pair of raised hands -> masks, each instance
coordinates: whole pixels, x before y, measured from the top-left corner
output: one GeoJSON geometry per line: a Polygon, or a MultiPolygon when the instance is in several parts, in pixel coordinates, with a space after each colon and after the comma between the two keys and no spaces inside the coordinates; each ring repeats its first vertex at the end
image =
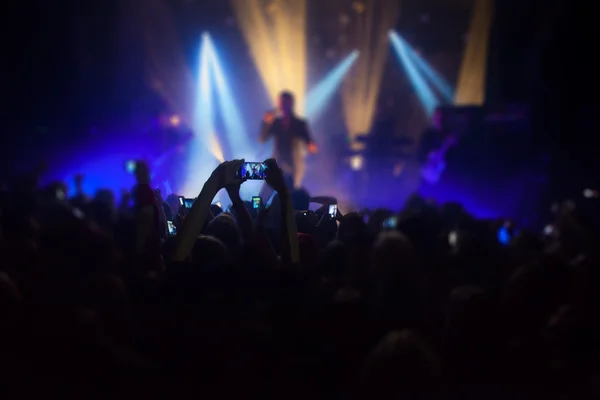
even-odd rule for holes
{"type": "MultiPolygon", "coordinates": [[[[244,158],[235,160],[226,161],[222,163],[214,170],[209,179],[213,181],[218,190],[228,187],[235,187],[240,185],[246,180],[238,176],[238,172],[245,162],[244,158]]],[[[270,158],[263,163],[267,166],[266,173],[266,181],[273,189],[279,193],[287,190],[283,173],[274,159],[270,158]]]]}

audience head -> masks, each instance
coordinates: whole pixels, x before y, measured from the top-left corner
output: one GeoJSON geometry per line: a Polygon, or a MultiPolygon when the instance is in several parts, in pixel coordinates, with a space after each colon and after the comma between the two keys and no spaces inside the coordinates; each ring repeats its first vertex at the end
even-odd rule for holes
{"type": "Polygon", "coordinates": [[[228,213],[221,213],[209,222],[204,233],[217,239],[224,245],[230,254],[236,254],[239,252],[241,245],[241,234],[236,222],[236,221],[232,215],[228,213]]]}
{"type": "Polygon", "coordinates": [[[416,333],[408,330],[390,332],[382,339],[367,359],[366,368],[363,378],[364,389],[370,393],[383,394],[392,397],[423,398],[431,398],[439,391],[440,362],[433,351],[416,333]]]}
{"type": "Polygon", "coordinates": [[[338,239],[342,242],[348,244],[348,243],[357,242],[368,240],[369,234],[367,227],[362,216],[355,212],[344,215],[340,220],[338,230],[338,239]]]}

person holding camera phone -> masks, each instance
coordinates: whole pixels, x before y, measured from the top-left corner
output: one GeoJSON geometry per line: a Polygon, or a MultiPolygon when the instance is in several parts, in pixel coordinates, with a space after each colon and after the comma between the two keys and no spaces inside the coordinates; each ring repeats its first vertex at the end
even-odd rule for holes
{"type": "Polygon", "coordinates": [[[294,111],[294,97],[292,93],[285,91],[280,94],[278,108],[279,116],[276,111],[269,111],[264,115],[259,137],[259,142],[264,143],[272,136],[274,140],[274,158],[286,176],[292,176],[293,188],[301,188],[305,170],[304,147],[305,144],[309,153],[313,154],[317,152],[317,147],[310,134],[307,122],[296,115],[294,111]]]}
{"type": "MultiPolygon", "coordinates": [[[[246,179],[240,175],[240,170],[245,163],[243,159],[222,162],[213,172],[207,181],[188,212],[187,216],[177,231],[173,250],[169,259],[174,262],[184,261],[190,254],[198,237],[202,231],[208,216],[210,206],[217,193],[223,188],[227,189],[234,205],[238,207],[238,221],[242,214],[248,223],[239,221],[241,225],[245,224],[248,228],[247,234],[251,236],[251,230],[252,221],[239,196],[239,187],[246,179]]],[[[282,248],[281,261],[283,265],[292,265],[298,262],[299,257],[298,242],[292,204],[289,190],[286,185],[283,173],[274,159],[268,159],[263,163],[266,168],[266,181],[269,186],[278,193],[281,203],[281,244],[282,248]]]]}

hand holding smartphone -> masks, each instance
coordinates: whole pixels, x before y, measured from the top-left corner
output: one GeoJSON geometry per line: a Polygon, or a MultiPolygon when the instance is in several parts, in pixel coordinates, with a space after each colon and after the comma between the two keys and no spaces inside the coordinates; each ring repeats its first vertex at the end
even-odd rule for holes
{"type": "Polygon", "coordinates": [[[383,228],[386,229],[396,229],[397,227],[397,218],[396,216],[392,216],[384,220],[383,224],[383,228]]]}
{"type": "Polygon", "coordinates": [[[173,236],[176,235],[176,227],[173,222],[174,221],[167,221],[168,232],[169,236],[173,236]]]}
{"type": "Polygon", "coordinates": [[[338,205],[336,204],[330,204],[328,209],[328,213],[332,219],[337,217],[338,209],[338,205]]]}
{"type": "Polygon", "coordinates": [[[267,167],[264,163],[260,162],[244,162],[238,171],[237,176],[238,178],[246,180],[266,180],[267,167]]]}
{"type": "Polygon", "coordinates": [[[253,196],[252,199],[252,205],[254,210],[260,210],[264,207],[261,206],[263,205],[262,198],[259,196],[253,196]]]}

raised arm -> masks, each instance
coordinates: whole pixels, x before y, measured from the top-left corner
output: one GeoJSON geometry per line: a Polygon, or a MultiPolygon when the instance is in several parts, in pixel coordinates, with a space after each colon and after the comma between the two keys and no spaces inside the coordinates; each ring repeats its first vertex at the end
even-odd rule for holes
{"type": "Polygon", "coordinates": [[[189,211],[175,239],[175,248],[172,257],[172,261],[183,261],[187,258],[203,228],[210,211],[210,205],[213,199],[219,190],[227,186],[237,183],[238,179],[235,175],[245,160],[234,160],[225,162],[218,166],[213,172],[210,177],[205,183],[198,197],[189,211]]]}
{"type": "Polygon", "coordinates": [[[270,159],[265,161],[267,165],[267,183],[278,193],[281,204],[281,225],[280,229],[282,253],[281,257],[283,264],[289,266],[298,263],[299,259],[299,247],[297,233],[297,229],[295,221],[293,208],[290,194],[288,190],[281,170],[274,159],[270,159]]]}

